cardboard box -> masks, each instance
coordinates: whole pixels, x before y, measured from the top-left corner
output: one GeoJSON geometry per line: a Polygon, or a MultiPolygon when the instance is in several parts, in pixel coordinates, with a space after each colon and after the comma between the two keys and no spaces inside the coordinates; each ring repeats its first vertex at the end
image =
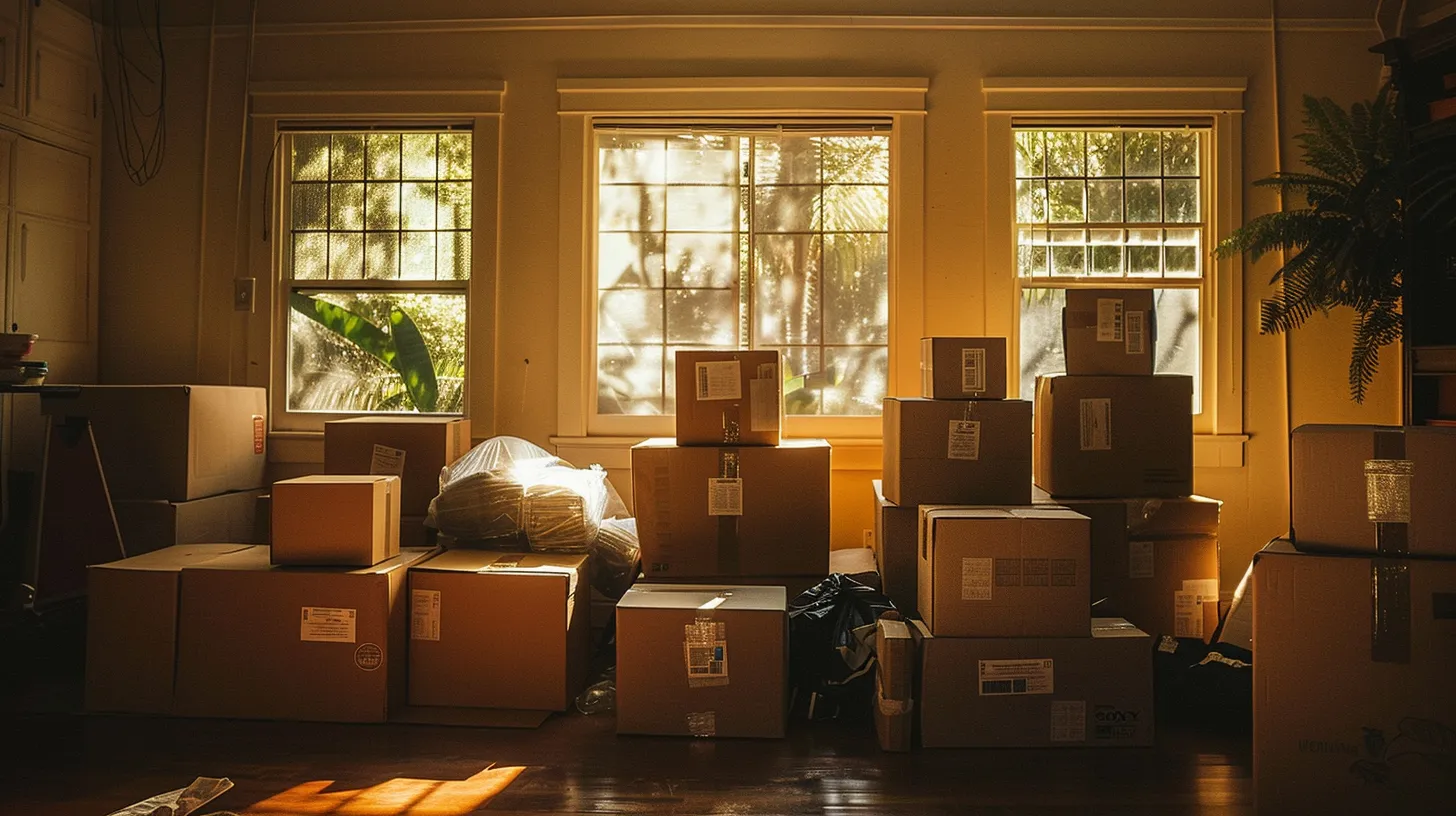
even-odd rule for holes
{"type": "Polygon", "coordinates": [[[180,572],[184,569],[227,554],[247,549],[249,545],[208,543],[179,545],[88,568],[85,706],[88,711],[167,714],[172,708],[176,655],[180,572]]]}
{"type": "Polygon", "coordinates": [[[741,586],[764,587],[777,587],[783,589],[789,602],[821,583],[828,577],[828,573],[815,575],[785,576],[713,576],[686,578],[652,578],[653,583],[673,586],[696,585],[721,585],[732,584],[741,586]]]}
{"type": "Polygon", "coordinates": [[[406,569],[435,554],[428,550],[411,550],[371,567],[273,567],[267,547],[256,547],[208,561],[203,567],[182,572],[175,713],[185,716],[342,722],[383,722],[392,708],[405,702],[408,601],[404,594],[406,569]]]}
{"type": "Polygon", "coordinates": [[[875,502],[874,518],[875,522],[874,533],[875,550],[884,592],[908,618],[916,613],[918,598],[918,541],[919,507],[901,507],[890,502],[883,494],[882,481],[876,478],[872,483],[875,502]]]}
{"type": "Polygon", "coordinates": [[[1155,637],[1163,634],[1202,639],[1209,637],[1215,628],[1205,625],[1206,613],[1212,611],[1216,627],[1220,572],[1218,530],[1220,501],[1192,495],[1184,498],[1062,500],[1058,503],[1091,519],[1091,591],[1098,615],[1122,617],[1155,637]]]}
{"type": "Polygon", "coordinates": [[[644,574],[648,579],[749,576],[826,575],[828,570],[830,445],[822,439],[795,439],[774,447],[711,448],[677,446],[672,439],[649,439],[632,448],[633,496],[644,574]]]}
{"type": "Polygon", "coordinates": [[[1192,378],[1184,375],[1147,376],[1059,376],[1037,378],[1035,484],[1055,497],[1174,497],[1192,494],[1192,378]]]}
{"type": "Polygon", "coordinates": [[[400,553],[400,481],[396,475],[310,475],[273,483],[271,496],[272,554],[275,564],[314,566],[372,566],[400,553]]]}
{"type": "Polygon", "coordinates": [[[193,385],[109,386],[86,385],[77,397],[42,397],[42,413],[54,416],[85,416],[91,423],[112,499],[157,499],[185,501],[237,490],[263,488],[266,457],[266,392],[263,388],[193,385]]]}
{"type": "Polygon", "coordinates": [[[449,550],[409,570],[411,633],[409,648],[409,701],[411,705],[550,710],[568,710],[584,685],[590,649],[588,556],[461,550],[449,550]]]}
{"type": "Polygon", "coordinates": [[[922,506],[920,515],[918,581],[919,612],[929,630],[939,637],[1085,637],[1090,619],[1089,567],[1090,562],[1089,519],[1064,508],[1044,507],[1005,508],[922,506]]]}
{"type": "Polygon", "coordinates": [[[922,747],[1128,747],[1153,745],[1154,729],[1152,646],[1149,636],[1121,619],[1093,618],[1089,637],[1039,638],[935,638],[919,621],[911,621],[922,663],[917,703],[922,747]]]}
{"type": "Polygon", "coordinates": [[[1004,399],[1007,395],[1007,355],[1006,338],[928,337],[921,340],[922,397],[938,399],[1004,399]]]}
{"type": "Polygon", "coordinates": [[[255,511],[255,521],[253,538],[257,543],[267,544],[271,543],[271,505],[271,493],[264,492],[257,497],[255,511]]]}
{"type": "Polygon", "coordinates": [[[788,703],[786,597],[781,587],[666,585],[639,583],[626,593],[617,606],[617,733],[712,737],[783,737],[788,703]]]}
{"type": "Polygon", "coordinates": [[[1017,400],[948,401],[911,398],[885,398],[884,407],[884,435],[883,496],[901,507],[931,504],[1029,505],[1030,501],[1032,407],[1028,401],[1017,400]]]}
{"type": "Polygon", "coordinates": [[[1335,425],[1302,425],[1291,434],[1292,530],[1296,548],[1315,551],[1381,552],[1456,556],[1456,501],[1452,501],[1451,488],[1456,482],[1456,428],[1431,426],[1401,427],[1335,425]]]}
{"type": "Polygon", "coordinates": [[[881,749],[885,751],[902,752],[912,750],[914,734],[914,702],[913,698],[897,699],[886,696],[881,675],[877,674],[875,681],[874,720],[877,739],[881,749]]]}
{"type": "Polygon", "coordinates": [[[428,512],[430,502],[439,493],[441,471],[469,450],[471,445],[470,419],[448,416],[369,416],[325,422],[324,430],[324,471],[328,474],[378,474],[399,476],[401,480],[400,512],[404,515],[423,516],[428,512]]]}
{"type": "Polygon", "coordinates": [[[437,546],[438,531],[425,525],[426,516],[403,516],[400,521],[399,545],[401,549],[410,548],[425,548],[437,546]]]}
{"type": "Polygon", "coordinates": [[[1074,375],[1150,375],[1154,373],[1155,349],[1157,336],[1156,315],[1152,289],[1068,289],[1066,293],[1066,306],[1063,311],[1063,339],[1067,374],[1074,375]]]}
{"type": "Polygon", "coordinates": [[[180,544],[229,542],[257,544],[268,542],[257,537],[256,513],[263,489],[235,492],[182,502],[159,500],[124,500],[113,502],[113,510],[127,555],[137,555],[180,544]]]}
{"type": "Polygon", "coordinates": [[[1378,558],[1297,553],[1287,542],[1275,542],[1255,556],[1253,622],[1257,656],[1253,670],[1254,701],[1253,772],[1259,813],[1450,814],[1456,797],[1456,777],[1449,765],[1456,750],[1456,695],[1452,695],[1456,653],[1456,561],[1378,558]]]}
{"type": "Polygon", "coordinates": [[[738,350],[734,351],[678,351],[675,358],[676,412],[676,440],[681,445],[779,445],[783,413],[782,400],[783,378],[779,352],[775,350],[738,350]]]}
{"type": "Polygon", "coordinates": [[[913,636],[907,623],[903,620],[882,617],[875,623],[875,649],[879,687],[883,697],[892,700],[906,701],[912,699],[914,692],[914,675],[917,667],[913,636]]]}

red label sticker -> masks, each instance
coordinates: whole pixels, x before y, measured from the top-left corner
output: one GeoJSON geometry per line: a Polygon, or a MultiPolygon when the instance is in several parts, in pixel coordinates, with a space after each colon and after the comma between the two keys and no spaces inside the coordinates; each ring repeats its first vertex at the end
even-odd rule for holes
{"type": "Polygon", "coordinates": [[[262,455],[265,451],[265,438],[266,438],[264,417],[261,415],[253,415],[253,451],[255,455],[262,455]]]}

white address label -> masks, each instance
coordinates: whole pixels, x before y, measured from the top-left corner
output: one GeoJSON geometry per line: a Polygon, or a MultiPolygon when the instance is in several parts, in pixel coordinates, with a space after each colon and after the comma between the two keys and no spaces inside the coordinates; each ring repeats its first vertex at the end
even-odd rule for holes
{"type": "Polygon", "coordinates": [[[713,516],[743,516],[742,478],[713,478],[708,480],[708,515],[713,516]]]}
{"type": "Polygon", "coordinates": [[[411,595],[411,636],[412,640],[440,641],[441,607],[441,592],[437,590],[412,590],[411,595]]]}
{"type": "Polygon", "coordinates": [[[406,451],[382,445],[374,444],[372,454],[369,475],[386,475],[403,476],[406,451]]]}
{"type": "Polygon", "coordinates": [[[1146,353],[1145,336],[1145,311],[1131,311],[1126,313],[1124,318],[1125,330],[1125,353],[1129,355],[1140,355],[1146,353]]]}
{"type": "Polygon", "coordinates": [[[1080,450],[1085,451],[1111,450],[1111,398],[1106,398],[1080,399],[1080,450]]]}
{"type": "Polygon", "coordinates": [[[979,452],[981,432],[981,421],[951,420],[949,426],[947,459],[975,461],[979,460],[979,452]]]}
{"type": "Polygon", "coordinates": [[[1019,659],[1015,660],[978,660],[978,686],[980,696],[1028,695],[1033,694],[1052,694],[1054,689],[1054,661],[1050,659],[1019,659]]]}
{"type": "Polygon", "coordinates": [[[356,639],[356,627],[357,609],[347,608],[301,607],[300,641],[309,642],[333,642],[354,643],[356,639]]]}
{"type": "Polygon", "coordinates": [[[1097,298],[1097,342],[1124,342],[1124,301],[1120,298],[1097,298]]]}
{"type": "Polygon", "coordinates": [[[986,350],[982,348],[964,348],[962,352],[962,359],[961,363],[962,377],[961,389],[963,393],[970,394],[983,393],[986,389],[986,350]]]}
{"type": "Polygon", "coordinates": [[[737,360],[697,363],[695,371],[696,395],[697,400],[737,400],[742,398],[740,364],[737,360]]]}

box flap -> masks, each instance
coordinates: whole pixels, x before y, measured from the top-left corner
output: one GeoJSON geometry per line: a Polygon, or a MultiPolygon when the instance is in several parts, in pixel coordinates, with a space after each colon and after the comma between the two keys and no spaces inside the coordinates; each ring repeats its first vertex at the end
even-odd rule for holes
{"type": "MultiPolygon", "coordinates": [[[[818,438],[797,438],[793,439],[784,439],[775,447],[797,449],[829,448],[830,446],[827,440],[818,438]]],[[[634,449],[659,448],[678,448],[675,437],[658,437],[644,440],[633,446],[634,449]]],[[[729,444],[723,447],[734,447],[729,444]]],[[[762,447],[760,446],[743,446],[747,447],[762,447]]]]}
{"type": "Polygon", "coordinates": [[[398,476],[386,474],[313,474],[277,481],[273,485],[308,484],[352,484],[385,482],[391,480],[399,480],[398,476]]]}
{"type": "Polygon", "coordinates": [[[369,416],[353,417],[336,420],[330,420],[327,424],[357,424],[372,425],[387,424],[408,425],[449,424],[463,421],[463,417],[452,415],[422,416],[369,416]]]}
{"type": "Polygon", "coordinates": [[[781,586],[684,585],[646,584],[639,583],[633,586],[618,603],[618,608],[642,608],[738,611],[785,611],[787,607],[787,590],[781,586]]]}
{"type": "Polygon", "coordinates": [[[1091,621],[1091,633],[1093,638],[1127,638],[1148,637],[1150,636],[1123,618],[1100,618],[1094,617],[1091,621]]]}
{"type": "Polygon", "coordinates": [[[88,569],[135,570],[154,571],[173,571],[184,568],[197,566],[217,558],[253,549],[254,545],[235,543],[219,543],[215,544],[187,544],[172,546],[113,562],[91,565],[88,569]]]}

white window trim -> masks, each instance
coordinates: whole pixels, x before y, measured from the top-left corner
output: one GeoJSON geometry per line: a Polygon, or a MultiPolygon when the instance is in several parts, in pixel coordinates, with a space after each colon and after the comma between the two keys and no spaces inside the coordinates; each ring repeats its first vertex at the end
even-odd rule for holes
{"type": "Polygon", "coordinates": [[[322,127],[388,123],[469,122],[472,126],[472,274],[467,288],[466,391],[464,409],[476,436],[491,436],[495,428],[494,392],[496,285],[498,258],[500,123],[505,85],[501,80],[468,80],[417,86],[406,83],[382,84],[259,82],[251,83],[250,189],[258,193],[248,198],[250,229],[245,236],[250,274],[256,282],[255,309],[246,321],[246,339],[233,363],[246,371],[246,384],[269,388],[271,436],[302,439],[310,450],[294,452],[285,444],[286,458],[321,460],[321,449],[315,457],[310,440],[318,438],[325,420],[349,414],[286,414],[286,389],[280,385],[286,351],[286,305],[283,295],[283,243],[273,237],[288,233],[282,219],[284,208],[275,205],[285,170],[283,158],[273,156],[281,124],[316,124],[322,127]]]}
{"type": "Polygon", "coordinates": [[[1008,337],[1009,360],[1019,360],[1019,318],[1014,240],[1015,206],[1012,122],[1016,116],[1123,117],[1198,116],[1212,119],[1209,153],[1214,160],[1207,199],[1211,204],[1203,263],[1206,277],[1200,302],[1203,335],[1202,364],[1205,373],[1204,410],[1195,420],[1195,467],[1237,467],[1243,465],[1242,334],[1242,259],[1215,259],[1211,253],[1218,240],[1242,222],[1242,129],[1244,77],[1229,78],[988,78],[983,80],[987,142],[987,156],[986,293],[988,334],[1008,337]]]}
{"type": "MultiPolygon", "coordinates": [[[[594,437],[636,438],[673,435],[671,417],[596,416],[590,384],[594,381],[596,278],[591,261],[594,236],[592,181],[595,151],[592,128],[593,118],[669,114],[683,117],[792,115],[807,116],[880,116],[892,119],[891,149],[889,371],[889,394],[910,393],[918,390],[918,344],[896,340],[921,336],[923,287],[924,115],[928,80],[920,78],[711,78],[564,79],[557,81],[560,121],[560,306],[557,442],[594,437]]],[[[788,435],[839,438],[879,439],[882,419],[874,417],[788,417],[785,430],[788,435]]]]}

